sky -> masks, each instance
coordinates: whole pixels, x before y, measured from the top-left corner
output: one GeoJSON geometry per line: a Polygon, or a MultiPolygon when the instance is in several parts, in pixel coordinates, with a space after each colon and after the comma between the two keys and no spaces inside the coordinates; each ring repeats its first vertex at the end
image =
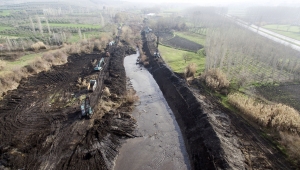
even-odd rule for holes
{"type": "Polygon", "coordinates": [[[136,2],[141,2],[139,3],[145,2],[150,3],[148,2],[155,3],[184,3],[197,4],[202,5],[200,4],[217,5],[222,5],[239,4],[243,3],[243,4],[262,5],[269,5],[273,6],[282,5],[287,5],[300,4],[300,0],[153,0],[149,1],[141,0],[125,0],[123,1],[136,2]]]}

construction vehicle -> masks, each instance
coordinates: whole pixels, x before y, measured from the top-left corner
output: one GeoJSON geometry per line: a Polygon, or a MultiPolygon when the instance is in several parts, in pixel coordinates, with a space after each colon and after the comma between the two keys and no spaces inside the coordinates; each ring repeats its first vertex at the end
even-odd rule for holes
{"type": "Polygon", "coordinates": [[[110,43],[109,41],[109,46],[113,46],[115,43],[115,41],[111,41],[110,43]]]}
{"type": "Polygon", "coordinates": [[[90,80],[90,82],[87,89],[88,91],[92,92],[96,89],[97,83],[97,81],[95,80],[90,80]]]}
{"type": "Polygon", "coordinates": [[[101,71],[102,70],[104,65],[105,65],[104,58],[102,57],[98,64],[97,64],[95,68],[94,66],[94,71],[101,71]]]}
{"type": "Polygon", "coordinates": [[[157,50],[155,53],[154,51],[154,57],[156,58],[160,58],[160,54],[157,50]]]}
{"type": "Polygon", "coordinates": [[[87,96],[81,106],[81,113],[80,118],[85,117],[91,118],[93,114],[92,109],[90,105],[90,100],[88,96],[87,96]]]}

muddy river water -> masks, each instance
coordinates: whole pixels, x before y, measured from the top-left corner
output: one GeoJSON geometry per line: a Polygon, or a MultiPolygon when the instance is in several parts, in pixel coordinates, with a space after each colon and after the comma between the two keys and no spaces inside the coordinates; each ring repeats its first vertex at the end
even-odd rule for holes
{"type": "Polygon", "coordinates": [[[139,54],[135,54],[126,57],[124,63],[126,71],[126,75],[129,79],[139,98],[139,101],[135,104],[137,105],[133,112],[133,115],[137,121],[137,129],[142,137],[139,137],[127,140],[125,144],[123,144],[118,155],[114,169],[117,170],[131,170],[154,169],[184,169],[190,169],[188,157],[184,144],[181,132],[174,116],[156,82],[150,73],[144,68],[136,64],[136,60],[139,54]]]}

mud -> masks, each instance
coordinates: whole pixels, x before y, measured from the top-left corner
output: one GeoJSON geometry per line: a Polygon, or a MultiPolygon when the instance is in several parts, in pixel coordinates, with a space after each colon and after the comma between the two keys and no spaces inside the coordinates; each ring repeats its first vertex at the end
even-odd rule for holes
{"type": "Polygon", "coordinates": [[[138,54],[135,55],[127,56],[124,62],[127,76],[130,80],[130,84],[137,92],[139,99],[133,112],[133,115],[137,121],[137,130],[141,135],[141,137],[130,139],[121,147],[119,155],[116,162],[115,170],[119,170],[128,169],[132,170],[149,169],[190,169],[188,157],[184,144],[183,138],[179,127],[171,110],[163,96],[157,84],[150,73],[143,67],[139,65],[136,65],[136,61],[138,54]]]}
{"type": "Polygon", "coordinates": [[[105,54],[75,55],[69,57],[67,65],[55,66],[48,72],[42,72],[27,79],[22,80],[19,87],[15,90],[8,92],[4,99],[0,103],[0,169],[4,168],[17,169],[111,169],[121,144],[124,139],[134,137],[135,121],[128,113],[123,112],[127,106],[123,106],[105,113],[97,113],[99,110],[99,103],[102,99],[102,90],[104,86],[111,88],[116,97],[126,93],[126,85],[125,70],[123,64],[123,60],[127,52],[133,51],[126,47],[115,47],[110,58],[105,58],[106,64],[101,73],[93,72],[93,62],[95,59],[99,60],[105,54]],[[81,101],[79,97],[83,95],[89,95],[91,99],[91,105],[95,111],[92,119],[79,119],[81,101]],[[77,87],[79,77],[83,79],[87,79],[94,78],[98,80],[98,85],[96,89],[93,93],[87,93],[86,89],[77,87]],[[103,84],[109,81],[113,83],[103,84]],[[113,84],[117,81],[118,85],[113,84]]]}
{"type": "Polygon", "coordinates": [[[158,84],[175,116],[182,132],[189,157],[191,169],[291,169],[282,153],[275,149],[272,143],[261,136],[261,131],[249,125],[248,122],[238,115],[233,113],[221,105],[218,100],[205,91],[201,84],[197,84],[195,88],[187,86],[187,83],[172,72],[170,68],[166,65],[162,59],[154,59],[153,53],[157,49],[151,40],[150,36],[144,35],[144,40],[143,49],[149,58],[150,63],[148,69],[151,73],[158,84]]]}

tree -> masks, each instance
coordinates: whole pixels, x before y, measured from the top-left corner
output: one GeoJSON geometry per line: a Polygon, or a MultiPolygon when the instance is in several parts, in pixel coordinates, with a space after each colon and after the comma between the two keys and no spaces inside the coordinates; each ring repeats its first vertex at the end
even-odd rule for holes
{"type": "Polygon", "coordinates": [[[30,22],[31,26],[33,32],[35,33],[35,27],[31,17],[29,17],[30,22]]]}
{"type": "Polygon", "coordinates": [[[40,32],[43,36],[43,30],[41,22],[39,16],[36,16],[37,22],[39,29],[40,32]]]}

